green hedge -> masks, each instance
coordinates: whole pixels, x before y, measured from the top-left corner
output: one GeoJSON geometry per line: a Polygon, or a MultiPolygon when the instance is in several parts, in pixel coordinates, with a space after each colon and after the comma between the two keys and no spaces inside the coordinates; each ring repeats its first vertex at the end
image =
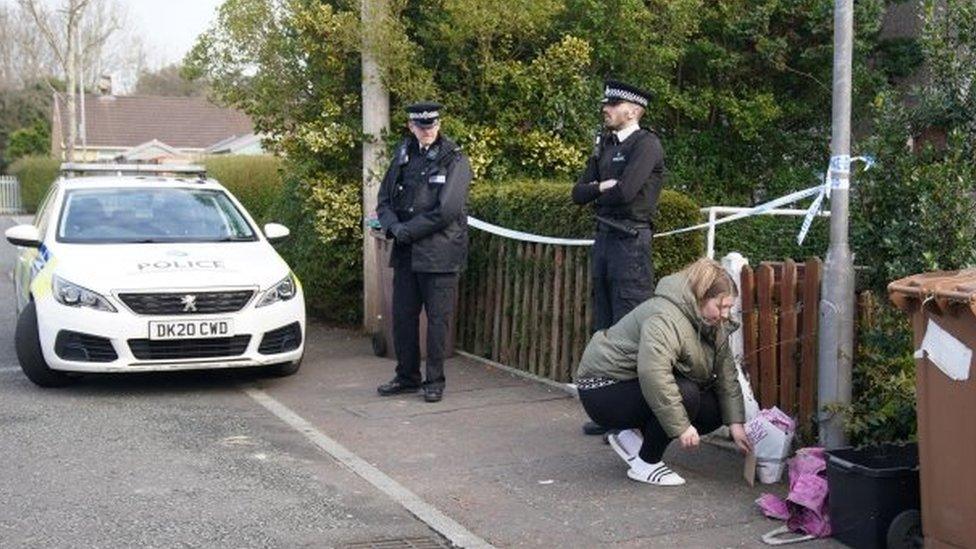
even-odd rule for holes
{"type": "Polygon", "coordinates": [[[916,364],[913,355],[914,346],[909,316],[883,299],[872,305],[873,314],[864,316],[873,318],[872,324],[860,326],[852,375],[853,391],[852,404],[838,409],[845,414],[845,429],[851,443],[856,446],[874,445],[886,442],[907,442],[917,440],[916,404],[916,364]]]}
{"type": "MultiPolygon", "coordinates": [[[[470,199],[470,211],[473,216],[488,222],[508,228],[541,235],[570,238],[592,237],[594,226],[593,216],[589,208],[576,205],[570,199],[571,186],[565,182],[542,181],[516,181],[504,183],[484,183],[473,186],[470,199]]],[[[659,276],[674,272],[703,254],[703,233],[699,231],[656,239],[653,249],[655,272],[659,276]]],[[[698,207],[689,197],[673,191],[663,190],[659,200],[659,209],[655,223],[657,232],[693,225],[701,220],[698,207]]]]}
{"type": "MultiPolygon", "coordinates": [[[[362,237],[347,232],[328,238],[324,237],[321,224],[317,222],[320,214],[311,196],[316,181],[322,179],[288,163],[284,171],[283,184],[276,200],[266,213],[269,219],[287,226],[291,232],[291,237],[275,247],[301,281],[308,311],[317,318],[346,325],[358,325],[362,316],[362,237]]],[[[358,227],[360,206],[354,194],[356,221],[358,227]]]]}
{"type": "Polygon", "coordinates": [[[57,158],[48,156],[27,156],[17,160],[9,168],[9,173],[17,178],[20,183],[22,204],[25,210],[30,213],[35,212],[39,204],[50,186],[58,176],[60,167],[60,162],[57,158]]]}
{"type": "Polygon", "coordinates": [[[762,261],[782,261],[788,258],[800,261],[812,256],[825,258],[829,242],[829,217],[819,217],[814,220],[802,246],[797,245],[796,239],[803,222],[803,217],[769,216],[756,216],[721,225],[716,228],[715,247],[715,257],[719,258],[730,252],[738,252],[748,259],[753,266],[762,261]]]}
{"type": "MultiPolygon", "coordinates": [[[[882,294],[890,281],[921,272],[941,270],[954,270],[976,266],[976,166],[973,161],[974,153],[968,152],[963,142],[966,137],[960,132],[951,132],[948,137],[948,148],[944,153],[930,146],[917,154],[905,154],[896,148],[904,145],[904,140],[891,129],[888,143],[877,142],[876,149],[887,153],[879,156],[878,166],[857,178],[851,204],[851,228],[852,246],[857,255],[858,262],[871,267],[866,273],[871,288],[882,294]]],[[[976,151],[976,130],[970,139],[976,151]]]]}
{"type": "Polygon", "coordinates": [[[281,174],[281,159],[271,155],[256,155],[254,156],[214,156],[203,159],[200,163],[205,166],[209,176],[217,180],[237,197],[259,224],[274,220],[269,217],[270,210],[284,189],[281,174]]]}
{"type": "MultiPolygon", "coordinates": [[[[271,155],[257,156],[222,156],[205,158],[201,163],[207,168],[208,175],[216,179],[233,193],[260,224],[269,221],[268,212],[282,191],[281,168],[281,160],[271,155]]],[[[50,185],[56,178],[59,172],[60,161],[54,157],[42,156],[30,156],[19,159],[10,166],[9,172],[20,180],[22,200],[25,209],[29,212],[34,212],[50,185]]]]}
{"type": "MultiPolygon", "coordinates": [[[[755,145],[738,142],[729,143],[715,133],[685,130],[669,133],[663,140],[667,155],[668,175],[666,187],[693,197],[703,207],[716,206],[749,207],[819,184],[821,167],[817,163],[825,152],[817,148],[819,141],[810,139],[793,141],[787,150],[756,150],[755,145]],[[741,169],[756,162],[757,154],[761,157],[774,156],[789,156],[793,161],[772,166],[758,178],[753,171],[741,169]]],[[[716,258],[731,252],[739,252],[754,265],[761,261],[803,260],[810,256],[824,257],[829,237],[829,218],[816,218],[803,246],[796,245],[796,238],[803,221],[803,217],[769,216],[756,216],[721,225],[716,230],[716,258]]],[[[791,207],[802,208],[811,203],[811,198],[791,207]]],[[[829,201],[825,201],[825,209],[829,209],[829,201]]]]}

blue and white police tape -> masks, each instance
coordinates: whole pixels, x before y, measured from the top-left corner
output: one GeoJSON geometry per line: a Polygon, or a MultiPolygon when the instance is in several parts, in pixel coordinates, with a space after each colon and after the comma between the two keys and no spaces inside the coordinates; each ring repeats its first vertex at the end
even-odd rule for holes
{"type": "Polygon", "coordinates": [[[506,238],[527,242],[546,244],[573,246],[589,246],[593,244],[595,240],[589,239],[568,239],[543,236],[533,234],[509,229],[488,223],[468,215],[468,225],[480,230],[506,238]]]}
{"type": "MultiPolygon", "coordinates": [[[[848,188],[840,185],[849,185],[849,172],[851,163],[862,160],[866,165],[866,169],[871,169],[875,160],[869,156],[861,156],[853,158],[848,157],[833,157],[823,184],[789,194],[715,221],[654,234],[654,238],[669,236],[708,228],[762,214],[768,211],[797,202],[811,196],[817,195],[807,212],[797,240],[798,244],[802,244],[814,217],[819,213],[824,197],[829,197],[831,188],[848,188]]],[[[595,241],[591,239],[569,239],[544,236],[509,229],[488,223],[469,215],[468,224],[477,229],[507,238],[521,241],[545,244],[575,246],[591,246],[595,241]]]]}
{"type": "MultiPolygon", "coordinates": [[[[509,229],[488,223],[473,217],[469,215],[468,220],[469,225],[478,229],[503,237],[521,241],[548,244],[578,246],[589,246],[595,242],[591,239],[566,239],[537,235],[509,229]]],[[[738,213],[723,218],[714,222],[716,226],[759,214],[800,200],[821,192],[821,185],[804,190],[796,192],[738,213]]],[[[705,229],[713,224],[706,223],[654,234],[654,238],[662,237],[705,229]]]]}
{"type": "Polygon", "coordinates": [[[852,163],[860,161],[865,163],[865,171],[871,169],[875,162],[874,158],[870,156],[860,156],[852,158],[848,155],[839,155],[831,158],[829,168],[823,183],[819,188],[819,193],[809,208],[797,237],[797,244],[802,245],[814,218],[821,210],[824,198],[829,198],[832,189],[840,189],[847,190],[850,186],[850,170],[852,163]]]}

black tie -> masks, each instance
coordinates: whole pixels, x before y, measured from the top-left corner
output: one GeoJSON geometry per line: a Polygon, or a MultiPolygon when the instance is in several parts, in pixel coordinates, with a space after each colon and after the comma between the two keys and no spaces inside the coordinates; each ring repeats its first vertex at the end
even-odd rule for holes
{"type": "Polygon", "coordinates": [[[611,146],[615,146],[619,145],[619,141],[617,136],[616,133],[611,133],[608,137],[608,145],[611,146]]]}

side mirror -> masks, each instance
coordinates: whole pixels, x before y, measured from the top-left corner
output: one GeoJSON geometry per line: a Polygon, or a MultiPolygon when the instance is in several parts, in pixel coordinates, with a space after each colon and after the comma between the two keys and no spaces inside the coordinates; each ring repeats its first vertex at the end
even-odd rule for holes
{"type": "Polygon", "coordinates": [[[38,230],[33,224],[25,224],[12,227],[5,231],[5,238],[12,244],[16,246],[38,248],[41,246],[41,238],[38,230]]]}
{"type": "Polygon", "coordinates": [[[274,223],[269,223],[264,225],[264,232],[265,236],[269,242],[274,243],[280,242],[290,235],[290,230],[286,227],[280,224],[274,223]]]}

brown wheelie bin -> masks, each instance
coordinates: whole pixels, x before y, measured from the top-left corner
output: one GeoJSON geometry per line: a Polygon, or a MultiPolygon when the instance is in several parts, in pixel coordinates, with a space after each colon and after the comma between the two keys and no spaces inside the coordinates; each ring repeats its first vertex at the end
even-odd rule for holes
{"type": "Polygon", "coordinates": [[[976,361],[976,268],[962,271],[923,273],[890,283],[888,289],[891,300],[902,310],[911,315],[914,337],[916,363],[918,438],[921,498],[921,519],[926,548],[976,548],[976,361]]]}

